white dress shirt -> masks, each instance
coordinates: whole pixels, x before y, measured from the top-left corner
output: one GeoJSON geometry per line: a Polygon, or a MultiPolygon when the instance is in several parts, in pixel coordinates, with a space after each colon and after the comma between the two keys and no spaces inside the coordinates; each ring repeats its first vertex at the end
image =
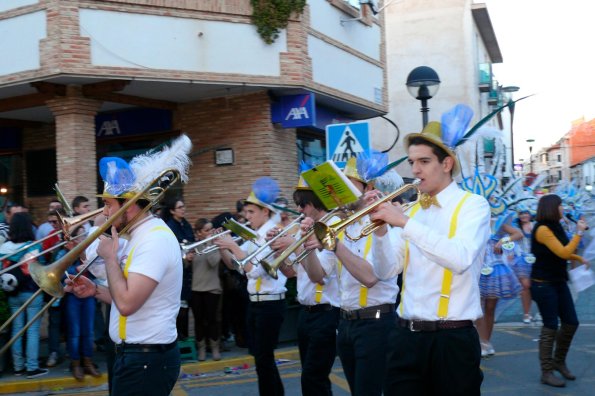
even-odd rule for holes
{"type": "MultiPolygon", "coordinates": [[[[245,273],[248,279],[247,289],[249,294],[278,294],[287,292],[285,285],[287,278],[280,270],[278,273],[278,279],[271,278],[264,269],[259,265],[253,265],[251,270],[245,273]],[[261,287],[257,293],[256,287],[258,278],[261,278],[261,287]]],[[[241,249],[249,255],[258,248],[256,244],[261,245],[266,243],[265,237],[268,231],[275,227],[279,220],[274,216],[270,219],[256,231],[258,238],[255,243],[249,241],[241,245],[241,249]]],[[[261,253],[251,262],[255,263],[264,258],[272,251],[269,247],[261,253]]],[[[272,255],[269,259],[272,259],[272,255]]]]}
{"type": "MultiPolygon", "coordinates": [[[[301,305],[329,304],[335,307],[340,307],[340,299],[339,284],[337,268],[337,259],[333,251],[324,250],[310,253],[316,254],[318,259],[325,274],[323,280],[324,284],[322,290],[322,294],[320,302],[315,302],[317,283],[312,282],[303,266],[300,264],[294,266],[297,276],[297,284],[298,300],[301,305]]],[[[339,217],[335,216],[325,223],[330,224],[340,221],[339,217]]],[[[297,239],[301,238],[301,233],[297,235],[297,239]]]]}
{"type": "Polygon", "coordinates": [[[490,234],[490,211],[488,202],[481,195],[471,194],[463,204],[458,216],[456,232],[452,239],[448,238],[453,212],[466,194],[453,182],[436,196],[441,207],[432,206],[425,210],[420,208],[408,222],[401,233],[388,233],[380,238],[375,238],[373,249],[376,258],[375,265],[376,275],[382,279],[388,279],[403,271],[405,251],[405,240],[409,240],[409,264],[403,276],[403,288],[401,304],[396,311],[404,319],[438,320],[438,308],[445,268],[451,270],[453,274],[448,310],[447,320],[474,320],[482,316],[479,288],[479,279],[485,251],[490,234]]]}
{"type": "MultiPolygon", "coordinates": [[[[363,308],[360,304],[361,283],[351,275],[344,265],[339,266],[339,274],[341,297],[341,309],[350,311],[363,308]]],[[[371,288],[367,290],[367,300],[366,307],[375,306],[390,303],[394,304],[399,290],[396,282],[397,272],[392,275],[382,278],[371,288]]],[[[362,238],[357,241],[352,241],[345,235],[342,242],[351,252],[360,257],[364,258],[365,249],[367,241],[367,237],[362,238]]],[[[365,216],[357,222],[350,224],[346,230],[350,236],[355,237],[361,233],[361,229],[370,222],[369,216],[365,216]]],[[[374,249],[374,241],[377,237],[372,233],[372,247],[365,258],[367,265],[373,265],[376,259],[374,249]]]]}

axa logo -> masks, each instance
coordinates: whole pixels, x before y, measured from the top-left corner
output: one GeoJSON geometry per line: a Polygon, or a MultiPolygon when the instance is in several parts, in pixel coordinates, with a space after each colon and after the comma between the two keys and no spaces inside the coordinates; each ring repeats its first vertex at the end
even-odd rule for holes
{"type": "Polygon", "coordinates": [[[286,121],[291,119],[292,120],[300,120],[303,118],[308,119],[310,118],[306,107],[295,107],[290,109],[290,110],[285,118],[286,121]]]}
{"type": "Polygon", "coordinates": [[[120,135],[121,133],[119,125],[118,120],[108,120],[103,122],[97,134],[97,136],[109,136],[120,135]]]}

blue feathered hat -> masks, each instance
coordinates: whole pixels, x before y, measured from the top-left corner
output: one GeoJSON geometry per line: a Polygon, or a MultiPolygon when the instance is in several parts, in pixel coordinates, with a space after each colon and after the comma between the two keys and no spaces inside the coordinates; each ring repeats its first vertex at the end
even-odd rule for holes
{"type": "Polygon", "coordinates": [[[249,195],[248,198],[243,201],[244,204],[253,204],[268,209],[274,213],[278,210],[272,205],[279,195],[280,191],[280,188],[277,182],[271,178],[266,176],[258,179],[253,183],[252,190],[249,195]]]}
{"type": "Polygon", "coordinates": [[[469,107],[462,104],[458,104],[452,109],[443,114],[440,122],[431,122],[426,125],[421,133],[413,133],[406,136],[405,141],[406,147],[409,148],[412,139],[416,138],[420,138],[436,145],[445,151],[454,161],[453,171],[452,172],[453,176],[460,172],[460,164],[454,149],[463,138],[473,116],[473,110],[469,107]]]}

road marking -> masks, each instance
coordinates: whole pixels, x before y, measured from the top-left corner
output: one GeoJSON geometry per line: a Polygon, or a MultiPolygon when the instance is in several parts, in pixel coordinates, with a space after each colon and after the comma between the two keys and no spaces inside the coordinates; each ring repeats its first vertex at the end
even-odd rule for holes
{"type": "MultiPolygon", "coordinates": [[[[336,374],[332,372],[331,372],[329,376],[329,378],[333,384],[337,385],[339,387],[344,390],[348,392],[350,391],[348,382],[347,382],[345,378],[341,377],[336,374]]],[[[344,372],[341,370],[339,370],[340,373],[344,372]]]]}

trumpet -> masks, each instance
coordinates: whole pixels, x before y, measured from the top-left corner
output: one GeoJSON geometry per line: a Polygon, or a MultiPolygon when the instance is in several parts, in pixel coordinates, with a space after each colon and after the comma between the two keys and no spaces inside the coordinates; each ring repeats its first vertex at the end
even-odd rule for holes
{"type": "MultiPolygon", "coordinates": [[[[293,243],[287,248],[277,257],[272,262],[268,263],[268,256],[259,262],[271,278],[278,279],[278,269],[282,263],[312,235],[314,234],[314,227],[312,226],[301,238],[293,243]]],[[[336,213],[340,209],[336,208],[322,217],[319,221],[324,222],[329,221],[336,213]]],[[[291,265],[301,262],[306,256],[312,252],[312,250],[304,250],[291,265]]]]}
{"type": "MultiPolygon", "coordinates": [[[[244,258],[240,260],[233,258],[232,261],[237,267],[243,269],[245,265],[246,265],[254,259],[260,254],[264,251],[274,242],[282,236],[286,234],[298,223],[302,221],[305,216],[302,213],[299,217],[294,220],[276,235],[264,244],[258,246],[256,250],[244,258]]],[[[266,259],[276,251],[271,250],[268,255],[263,259],[266,259]]]]}
{"type": "Polygon", "coordinates": [[[222,224],[223,227],[228,229],[226,231],[216,234],[202,240],[194,242],[189,244],[185,243],[180,244],[183,256],[184,259],[187,253],[193,250],[197,254],[201,255],[211,253],[219,248],[215,246],[210,246],[202,250],[196,249],[200,246],[222,236],[233,232],[239,236],[232,238],[236,243],[243,239],[248,240],[254,239],[257,235],[253,231],[247,227],[250,223],[249,222],[242,224],[231,218],[222,224]]]}
{"type": "MultiPolygon", "coordinates": [[[[321,221],[314,223],[314,233],[325,249],[330,250],[334,250],[336,246],[337,235],[344,230],[347,226],[374,211],[380,205],[386,202],[390,202],[394,199],[412,190],[416,192],[416,199],[402,205],[403,210],[406,211],[420,200],[422,194],[418,187],[419,181],[417,180],[410,184],[407,184],[387,195],[377,201],[353,214],[347,218],[330,226],[321,221]]],[[[363,227],[359,235],[354,237],[348,236],[351,240],[358,240],[368,236],[386,223],[377,220],[370,223],[363,227]]]]}

